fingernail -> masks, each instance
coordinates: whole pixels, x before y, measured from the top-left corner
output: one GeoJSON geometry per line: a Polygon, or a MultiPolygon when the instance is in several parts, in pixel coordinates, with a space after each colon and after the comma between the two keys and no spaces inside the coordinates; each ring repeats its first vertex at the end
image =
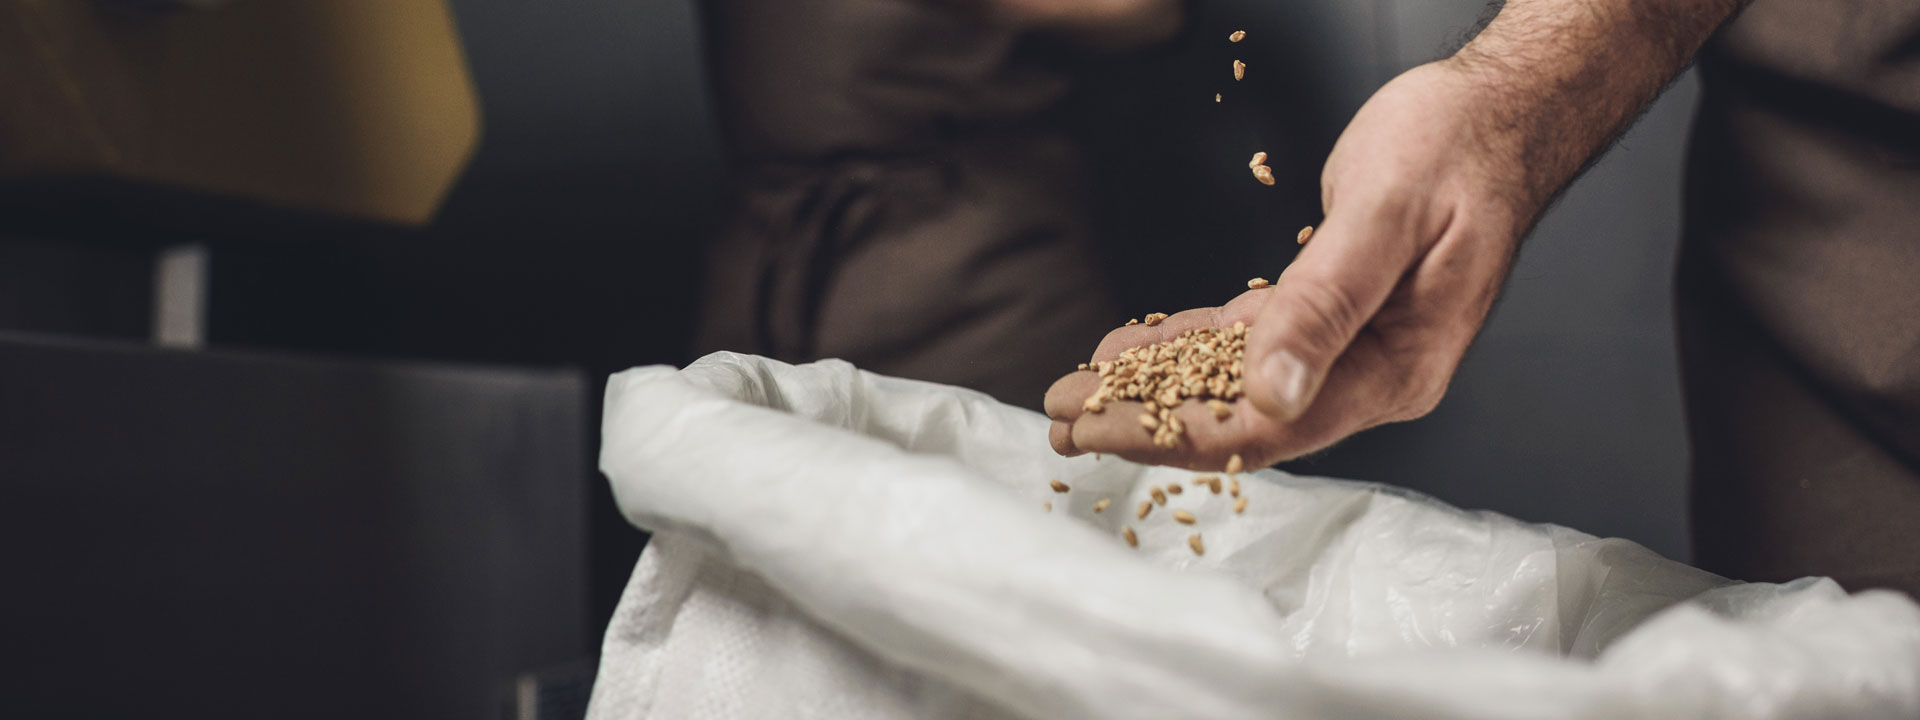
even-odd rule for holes
{"type": "Polygon", "coordinates": [[[1280,410],[1283,420],[1292,421],[1304,414],[1308,401],[1309,371],[1304,362],[1288,351],[1278,351],[1268,356],[1264,363],[1265,374],[1271,385],[1272,399],[1280,410]]]}

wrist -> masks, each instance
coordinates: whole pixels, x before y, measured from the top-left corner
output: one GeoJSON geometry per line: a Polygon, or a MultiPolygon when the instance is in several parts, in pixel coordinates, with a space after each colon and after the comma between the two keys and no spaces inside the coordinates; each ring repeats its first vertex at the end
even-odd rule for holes
{"type": "Polygon", "coordinates": [[[1478,207],[1482,222],[1499,220],[1501,225],[1512,225],[1515,235],[1524,231],[1552,198],[1555,190],[1578,169],[1567,167],[1571,158],[1553,157],[1551,136],[1557,124],[1565,122],[1551,106],[1536,105],[1528,90],[1507,81],[1501,73],[1475,66],[1457,55],[1416,71],[1431,74],[1439,92],[1452,96],[1444,106],[1453,117],[1434,118],[1429,121],[1455,127],[1448,139],[1455,149],[1461,188],[1478,207]]]}
{"type": "Polygon", "coordinates": [[[1441,62],[1479,113],[1488,155],[1508,165],[1501,176],[1528,205],[1543,206],[1616,139],[1685,67],[1708,37],[1740,4],[1739,0],[1509,0],[1502,12],[1460,51],[1441,62]]]}

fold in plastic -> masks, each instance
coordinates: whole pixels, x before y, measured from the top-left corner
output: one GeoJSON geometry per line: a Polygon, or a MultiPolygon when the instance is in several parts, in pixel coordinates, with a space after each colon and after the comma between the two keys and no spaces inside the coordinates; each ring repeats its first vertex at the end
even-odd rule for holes
{"type": "Polygon", "coordinates": [[[642,367],[614,375],[608,386],[601,465],[627,518],[654,533],[607,632],[590,714],[595,720],[743,718],[1379,718],[1920,717],[1920,607],[1896,592],[1845,593],[1827,579],[1743,585],[1673,562],[1629,542],[1452,507],[1394,487],[1260,472],[1240,475],[1248,508],[1236,515],[1231,497],[1190,485],[1195,473],[1088,456],[1061,459],[1047,447],[1047,418],[963,389],[873,375],[836,360],[800,366],[721,352],[685,368],[642,367]],[[1135,512],[1151,486],[1188,486],[1142,521],[1135,512]],[[1171,520],[1175,506],[1198,516],[1193,526],[1171,520]],[[1188,548],[1191,533],[1204,535],[1204,556],[1188,548]],[[1140,547],[1123,542],[1120,527],[1134,528],[1140,547]]]}

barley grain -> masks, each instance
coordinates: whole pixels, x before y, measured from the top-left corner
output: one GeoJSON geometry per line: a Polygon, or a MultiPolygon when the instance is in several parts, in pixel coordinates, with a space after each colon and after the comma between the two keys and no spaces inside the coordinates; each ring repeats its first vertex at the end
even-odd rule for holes
{"type": "Polygon", "coordinates": [[[1298,244],[1305,244],[1312,236],[1314,232],[1314,227],[1310,225],[1305,227],[1297,233],[1296,239],[1298,244]]]}
{"type": "Polygon", "coordinates": [[[1111,500],[1104,498],[1095,503],[1093,507],[1093,512],[1100,513],[1104,511],[1110,504],[1111,500]]]}
{"type": "Polygon", "coordinates": [[[1261,289],[1269,287],[1270,283],[1265,278],[1257,277],[1247,281],[1247,287],[1250,289],[1261,289]]]}
{"type": "Polygon", "coordinates": [[[1229,475],[1234,475],[1240,473],[1244,468],[1244,464],[1242,458],[1239,454],[1235,453],[1228,460],[1225,467],[1225,472],[1229,475]]]}
{"type": "Polygon", "coordinates": [[[1237,43],[1243,40],[1246,36],[1246,32],[1241,30],[1236,30],[1229,35],[1229,41],[1232,42],[1237,43]]]}
{"type": "Polygon", "coordinates": [[[1175,520],[1183,524],[1193,525],[1198,519],[1191,512],[1184,510],[1173,510],[1173,516],[1175,520]]]}
{"type": "Polygon", "coordinates": [[[1153,502],[1151,500],[1141,501],[1136,514],[1138,519],[1144,520],[1150,512],[1153,506],[1153,502]]]}
{"type": "Polygon", "coordinates": [[[1056,480],[1050,482],[1050,487],[1057,493],[1066,493],[1070,491],[1070,486],[1062,482],[1056,480]]]}
{"type": "Polygon", "coordinates": [[[1138,540],[1134,530],[1129,527],[1123,527],[1122,531],[1122,535],[1130,547],[1138,547],[1138,540]]]}
{"type": "Polygon", "coordinates": [[[1224,420],[1232,415],[1231,406],[1227,403],[1217,399],[1209,399],[1206,404],[1216,420],[1224,420]]]}
{"type": "Polygon", "coordinates": [[[1240,514],[1245,510],[1249,499],[1242,497],[1235,501],[1234,506],[1233,505],[1235,514],[1240,514]]]}
{"type": "Polygon", "coordinates": [[[1236,59],[1233,62],[1233,73],[1235,81],[1239,81],[1244,79],[1246,64],[1240,60],[1236,59]]]}
{"type": "Polygon", "coordinates": [[[1204,545],[1200,534],[1196,533],[1189,536],[1188,543],[1195,555],[1204,555],[1204,545]]]}

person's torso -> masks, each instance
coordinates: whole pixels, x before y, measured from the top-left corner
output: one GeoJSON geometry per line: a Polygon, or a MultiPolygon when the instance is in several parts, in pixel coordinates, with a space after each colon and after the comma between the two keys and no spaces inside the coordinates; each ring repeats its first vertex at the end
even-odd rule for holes
{"type": "Polygon", "coordinates": [[[1771,345],[1863,430],[1910,457],[1920,459],[1920,0],[1757,0],[1716,36],[1701,56],[1702,98],[1688,173],[1687,253],[1710,266],[1726,290],[1724,300],[1761,328],[1771,345]]]}
{"type": "Polygon", "coordinates": [[[1044,40],[991,24],[958,9],[963,4],[930,0],[710,0],[706,5],[712,80],[728,139],[738,157],[751,162],[806,162],[844,156],[909,154],[951,142],[956,138],[1021,126],[1055,103],[1067,90],[1068,77],[1058,52],[1044,40]]]}

